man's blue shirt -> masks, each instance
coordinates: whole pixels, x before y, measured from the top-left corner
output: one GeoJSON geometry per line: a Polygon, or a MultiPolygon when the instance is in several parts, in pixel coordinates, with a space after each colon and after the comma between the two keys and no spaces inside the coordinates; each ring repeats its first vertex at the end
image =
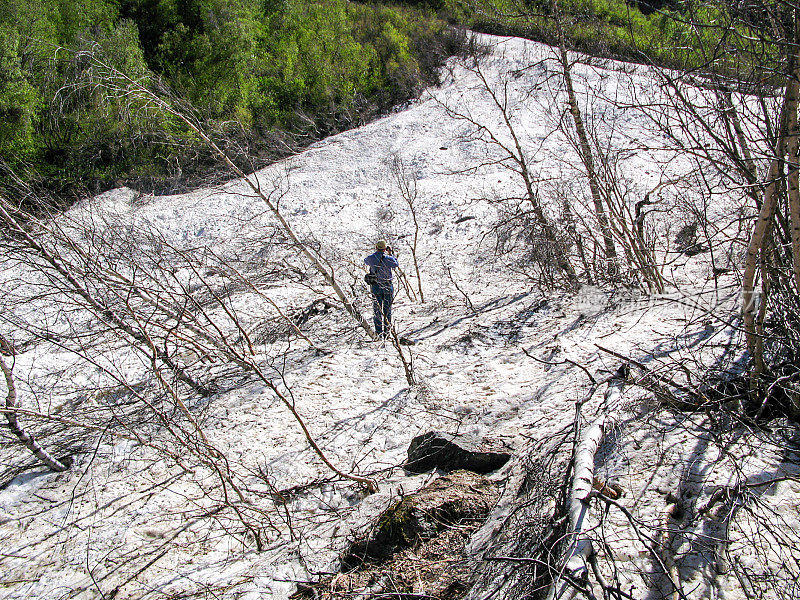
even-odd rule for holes
{"type": "Polygon", "coordinates": [[[381,251],[378,251],[364,258],[364,263],[369,267],[371,273],[376,274],[379,282],[392,280],[392,269],[400,266],[396,258],[381,251]]]}

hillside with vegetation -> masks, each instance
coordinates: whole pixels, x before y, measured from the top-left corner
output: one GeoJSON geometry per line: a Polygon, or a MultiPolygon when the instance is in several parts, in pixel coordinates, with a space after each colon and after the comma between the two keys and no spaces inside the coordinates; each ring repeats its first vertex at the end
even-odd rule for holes
{"type": "Polygon", "coordinates": [[[764,19],[755,9],[739,8],[739,25],[731,31],[713,24],[728,20],[719,7],[697,3],[649,3],[620,0],[585,0],[520,2],[516,0],[432,0],[394,4],[355,3],[344,0],[279,0],[251,3],[240,0],[30,0],[1,0],[0,5],[0,154],[4,192],[13,196],[17,180],[71,198],[126,183],[143,190],[176,191],[224,177],[193,134],[177,122],[134,109],[93,77],[89,56],[98,56],[115,69],[165,91],[226,145],[226,150],[246,171],[292,153],[317,139],[364,123],[416,97],[425,86],[436,84],[444,59],[465,50],[464,27],[487,32],[517,35],[552,44],[563,40],[567,46],[595,55],[701,70],[709,68],[738,75],[753,64],[741,64],[737,57],[754,44],[771,45],[777,36],[761,32],[764,19]]]}
{"type": "Polygon", "coordinates": [[[126,180],[145,188],[177,189],[187,177],[196,183],[214,167],[199,151],[194,139],[173,122],[130,109],[126,99],[92,84],[88,55],[95,55],[131,77],[168,89],[196,118],[229,140],[232,154],[243,162],[267,160],[286,155],[305,143],[359,124],[417,95],[424,86],[436,83],[442,60],[458,51],[463,38],[429,13],[400,7],[355,4],[341,0],[295,0],[255,3],[232,0],[159,1],[150,0],[31,0],[0,1],[0,154],[7,169],[51,189],[73,191],[79,183],[102,189],[126,180]]]}
{"type": "MultiPolygon", "coordinates": [[[[480,36],[484,54],[450,60],[442,82],[407,108],[313,144],[302,153],[221,184],[163,197],[119,187],[52,215],[32,214],[7,201],[1,203],[0,360],[5,421],[0,429],[0,529],[4,595],[11,600],[337,598],[520,599],[797,598],[799,577],[794,551],[799,545],[797,297],[784,227],[799,204],[797,178],[774,166],[762,116],[797,113],[797,94],[764,100],[737,91],[727,112],[717,90],[683,81],[670,88],[670,72],[587,57],[521,39],[480,36]],[[380,340],[370,324],[371,303],[362,265],[378,239],[389,240],[399,261],[391,340],[380,340]],[[744,254],[758,212],[773,206],[773,236],[754,247],[770,269],[754,281],[744,254]],[[753,171],[737,171],[737,155],[726,148],[725,116],[736,119],[753,171]],[[740,299],[763,280],[770,286],[749,323],[742,317],[740,299]],[[591,154],[583,154],[577,123],[582,122],[591,154]]],[[[143,111],[159,107],[178,120],[175,102],[119,76],[113,84],[143,111]]]]}
{"type": "Polygon", "coordinates": [[[613,4],[611,0],[387,6],[332,2],[241,5],[230,2],[3,3],[2,188],[0,195],[0,555],[0,596],[10,599],[441,600],[682,600],[800,598],[800,231],[800,6],[797,2],[613,4]],[[464,31],[463,26],[524,34],[550,43],[464,31]],[[380,287],[364,274],[376,260],[386,268],[380,287]]]}

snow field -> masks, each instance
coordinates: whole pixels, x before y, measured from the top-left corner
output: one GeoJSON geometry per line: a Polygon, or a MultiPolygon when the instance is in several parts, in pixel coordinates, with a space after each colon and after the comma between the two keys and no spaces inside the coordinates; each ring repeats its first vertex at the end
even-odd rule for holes
{"type": "MultiPolygon", "coordinates": [[[[394,245],[410,288],[417,287],[409,249],[414,227],[389,170],[392,159],[399,156],[416,179],[421,236],[418,250],[426,302],[414,302],[399,281],[394,313],[399,332],[418,342],[408,348],[420,385],[410,389],[394,348],[365,340],[340,309],[310,318],[302,332],[325,353],[317,353],[304,341],[255,337],[255,350],[278,386],[285,389],[316,440],[337,467],[376,477],[381,491],[371,496],[332,476],[310,449],[293,419],[264,383],[245,373],[188,358],[196,372],[219,373],[220,389],[211,399],[190,402],[212,444],[224,454],[238,481],[257,493],[245,509],[265,527],[262,553],[230,511],[215,514],[220,485],[209,467],[192,463],[185,469],[151,447],[108,436],[89,441],[72,471],[54,475],[39,468],[22,473],[0,491],[0,535],[4,540],[2,598],[100,598],[113,590],[117,599],[193,591],[228,598],[288,598],[298,582],[335,568],[337,557],[353,534],[399,495],[417,490],[435,475],[408,476],[399,467],[411,438],[432,429],[480,435],[519,450],[574,422],[576,402],[587,392],[588,379],[565,358],[601,375],[620,364],[599,346],[663,367],[687,359],[711,365],[721,352],[713,346],[737,335],[724,322],[736,309],[732,276],[715,288],[707,259],[670,256],[666,276],[679,285],[660,298],[585,286],[577,294],[543,293],[507,270],[518,259],[494,256],[492,236],[498,209],[494,200],[521,194],[519,180],[500,163],[497,147],[485,144],[464,117],[472,118],[509,142],[498,112],[473,72],[455,61],[443,84],[403,111],[320,142],[299,155],[255,174],[302,238],[318,244],[346,288],[354,291],[365,315],[371,314],[360,263],[379,237],[394,245]],[[477,310],[472,311],[447,275],[447,269],[477,310]],[[708,305],[720,319],[706,319],[708,305]]],[[[622,414],[597,458],[597,474],[619,482],[628,493],[622,501],[642,521],[663,532],[665,496],[683,484],[700,505],[732,477],[719,447],[739,457],[745,476],[772,470],[782,459],[745,432],[727,446],[707,437],[707,418],[662,412],[649,394],[632,389],[622,414]]],[[[129,189],[113,190],[72,209],[69,218],[156,232],[164,241],[190,253],[209,249],[248,268],[247,276],[264,279],[261,291],[291,316],[327,291],[317,279],[281,282],[263,273],[275,258],[299,264],[288,252],[270,246],[275,227],[265,207],[240,180],[173,197],[141,197],[129,189]]],[[[518,130],[542,181],[567,177],[566,189],[579,189],[577,159],[566,138],[552,126],[563,109],[547,47],[514,39],[493,39],[494,46],[481,69],[495,90],[505,86],[518,130]]],[[[599,104],[589,116],[601,133],[626,141],[621,165],[628,185],[638,198],[661,182],[691,169],[664,151],[651,126],[631,111],[599,104]]],[[[110,386],[107,376],[53,345],[37,344],[16,358],[15,373],[24,384],[22,403],[50,413],[71,407],[63,391],[110,386]]],[[[689,523],[673,546],[687,597],[745,598],[734,575],[714,569],[713,531],[698,531],[689,523]]],[[[616,512],[599,525],[627,590],[644,599],[651,581],[664,578],[626,520],[616,512]]],[[[653,83],[646,69],[576,63],[575,73],[582,99],[648,94],[653,83]]],[[[229,303],[249,326],[270,332],[281,324],[272,305],[250,290],[234,288],[229,303]]],[[[788,538],[796,537],[798,486],[792,480],[765,486],[759,501],[774,507],[788,538]]],[[[147,365],[116,339],[97,349],[97,358],[131,382],[147,380],[147,365]]],[[[80,320],[40,300],[25,308],[20,317],[65,332],[80,320]]],[[[754,552],[747,520],[732,520],[731,529],[742,534],[730,550],[757,572],[772,562],[754,552]]],[[[672,219],[658,221],[663,242],[681,221],[681,199],[663,194],[672,219]]],[[[18,286],[28,271],[10,264],[0,285],[22,297],[37,286],[18,286]]],[[[735,210],[721,204],[712,208],[722,224],[735,210]]],[[[584,409],[588,420],[599,405],[600,392],[584,409]]],[[[88,393],[83,405],[102,404],[103,396],[88,393]]],[[[556,201],[564,190],[554,187],[545,200],[556,201]]]]}

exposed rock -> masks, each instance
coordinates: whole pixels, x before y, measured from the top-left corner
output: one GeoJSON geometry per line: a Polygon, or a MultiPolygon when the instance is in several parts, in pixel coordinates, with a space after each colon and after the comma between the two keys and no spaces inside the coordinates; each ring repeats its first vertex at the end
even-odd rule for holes
{"type": "Polygon", "coordinates": [[[481,473],[488,473],[501,467],[507,463],[510,458],[510,453],[497,449],[487,448],[487,444],[470,435],[454,436],[449,434],[437,432],[430,432],[414,437],[409,446],[407,463],[403,466],[408,472],[421,473],[436,468],[448,472],[460,469],[481,473]]]}
{"type": "Polygon", "coordinates": [[[307,321],[316,316],[327,314],[334,307],[331,303],[324,299],[315,299],[310,305],[300,310],[295,314],[291,316],[293,321],[297,326],[304,325],[307,321]]]}
{"type": "Polygon", "coordinates": [[[690,257],[702,253],[706,252],[710,249],[705,247],[699,242],[697,229],[699,224],[696,221],[683,226],[676,235],[675,240],[675,246],[678,251],[690,257]]]}

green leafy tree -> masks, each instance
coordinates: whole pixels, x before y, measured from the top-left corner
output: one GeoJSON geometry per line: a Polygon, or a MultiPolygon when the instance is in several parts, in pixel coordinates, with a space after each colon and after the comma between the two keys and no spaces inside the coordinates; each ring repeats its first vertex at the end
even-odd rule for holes
{"type": "Polygon", "coordinates": [[[35,125],[39,95],[36,89],[27,79],[21,65],[19,33],[5,26],[0,26],[0,157],[7,161],[14,163],[28,158],[35,151],[34,125],[35,125]]]}
{"type": "Polygon", "coordinates": [[[253,141],[277,128],[309,140],[355,125],[412,96],[425,83],[433,83],[444,55],[439,40],[445,36],[444,24],[415,10],[352,3],[345,0],[266,0],[261,3],[225,0],[0,0],[0,153],[12,167],[31,167],[29,174],[50,186],[70,186],[80,182],[95,182],[95,189],[126,179],[166,178],[204,167],[197,159],[197,141],[177,123],[154,123],[126,108],[124,99],[108,96],[81,84],[82,72],[81,52],[101,53],[108,64],[136,78],[159,80],[192,106],[192,111],[212,129],[234,132],[238,141],[253,141]]]}

